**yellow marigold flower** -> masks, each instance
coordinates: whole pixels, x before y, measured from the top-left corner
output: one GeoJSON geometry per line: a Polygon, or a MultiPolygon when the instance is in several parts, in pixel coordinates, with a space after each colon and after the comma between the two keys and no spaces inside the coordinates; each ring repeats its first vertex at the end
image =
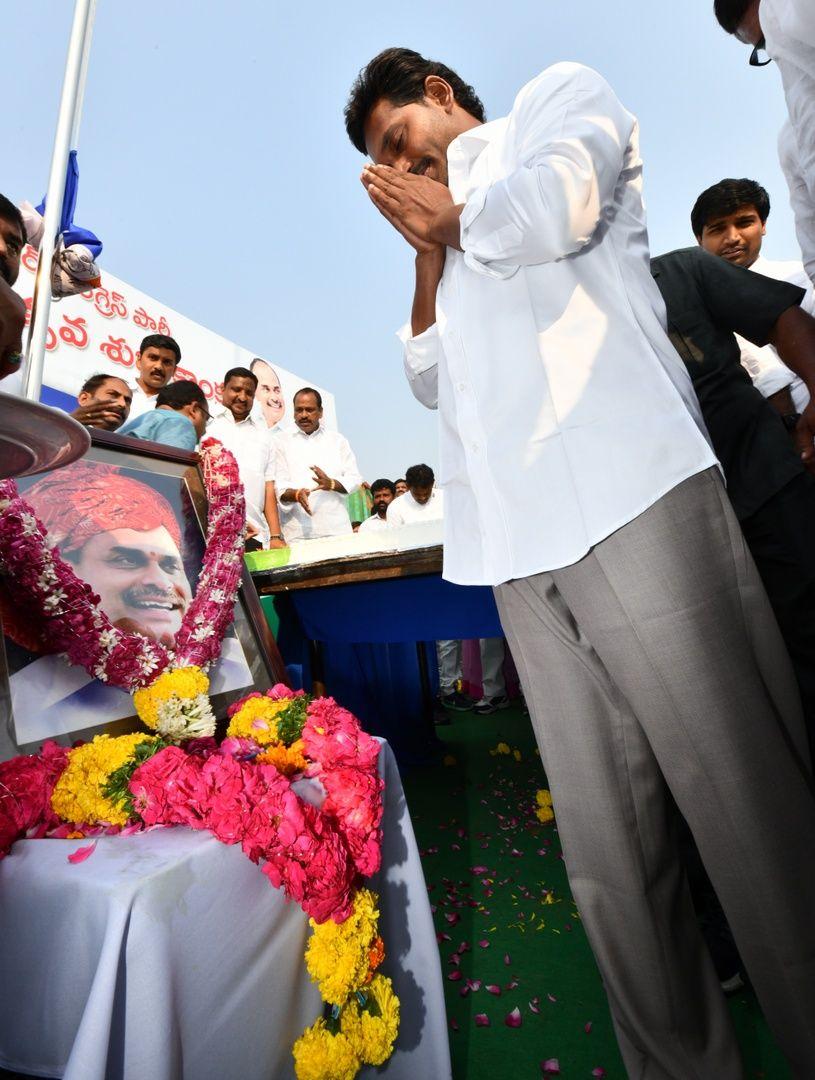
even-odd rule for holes
{"type": "Polygon", "coordinates": [[[353,991],[364,986],[370,970],[370,953],[378,936],[378,896],[364,887],[357,892],[352,913],[341,925],[330,919],[319,925],[311,918],[312,934],[306,947],[305,960],[311,979],[318,984],[323,1000],[331,1004],[341,1006],[353,991]]]}
{"type": "Polygon", "coordinates": [[[232,716],[227,731],[227,736],[249,738],[263,746],[271,745],[279,741],[276,717],[290,705],[290,699],[273,699],[264,696],[250,699],[232,716]]]}
{"type": "Polygon", "coordinates": [[[540,806],[535,811],[537,819],[544,824],[551,822],[554,818],[554,813],[551,806],[540,806]]]}
{"type": "Polygon", "coordinates": [[[538,805],[542,807],[551,807],[553,803],[552,797],[550,791],[547,789],[538,789],[536,793],[536,800],[538,805]]]}
{"type": "Polygon", "coordinates": [[[348,1038],[340,1032],[333,1036],[327,1029],[324,1020],[320,1018],[294,1043],[293,1052],[297,1080],[353,1080],[360,1067],[360,1061],[354,1051],[348,1038]]]}
{"type": "Polygon", "coordinates": [[[273,764],[280,772],[287,776],[304,771],[307,766],[308,762],[304,754],[304,746],[303,739],[298,739],[288,748],[282,743],[270,744],[266,750],[255,758],[256,763],[273,764]]]}
{"type": "Polygon", "coordinates": [[[141,743],[155,741],[155,737],[140,733],[113,738],[107,735],[96,736],[91,742],[75,748],[69,752],[68,764],[56,784],[51,799],[52,808],[59,817],[68,822],[94,824],[99,822],[122,826],[128,822],[128,814],[104,795],[103,790],[111,773],[127,762],[141,743]]]}
{"type": "Polygon", "coordinates": [[[162,672],[154,682],[134,693],[134,704],[139,717],[147,727],[157,731],[161,726],[162,714],[175,698],[179,702],[195,702],[202,697],[206,698],[209,688],[209,678],[198,666],[187,666],[162,672]]]}
{"type": "Polygon", "coordinates": [[[509,755],[511,752],[510,746],[504,742],[499,742],[496,748],[497,753],[504,755],[509,755]]]}
{"type": "Polygon", "coordinates": [[[512,751],[514,759],[519,763],[522,759],[522,755],[519,749],[515,749],[512,751]]]}
{"type": "Polygon", "coordinates": [[[361,1006],[354,994],[343,1008],[340,1017],[340,1029],[347,1037],[355,1053],[363,1064],[378,1066],[382,1064],[390,1057],[399,1028],[400,1008],[399,998],[393,992],[391,980],[378,974],[364,992],[372,1008],[361,1006]]]}

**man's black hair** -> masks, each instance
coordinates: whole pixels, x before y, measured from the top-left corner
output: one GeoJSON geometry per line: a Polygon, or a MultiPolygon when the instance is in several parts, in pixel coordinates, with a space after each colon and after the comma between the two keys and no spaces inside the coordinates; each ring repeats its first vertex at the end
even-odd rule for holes
{"type": "Polygon", "coordinates": [[[755,208],[762,222],[766,222],[770,212],[770,200],[767,191],[755,181],[745,178],[740,179],[726,178],[702,192],[697,199],[691,212],[691,223],[694,236],[700,239],[705,225],[710,221],[736,212],[739,208],[751,205],[755,208]]]}
{"type": "Polygon", "coordinates": [[[232,378],[246,378],[250,379],[256,388],[258,384],[258,378],[251,370],[244,367],[235,367],[227,371],[223,378],[223,384],[225,387],[232,378]]]}
{"type": "Polygon", "coordinates": [[[407,469],[405,478],[409,488],[418,487],[422,488],[427,487],[433,484],[435,479],[433,469],[425,464],[418,464],[412,466],[407,469]]]}
{"type": "Polygon", "coordinates": [[[0,193],[0,218],[14,224],[19,228],[24,245],[27,241],[27,233],[22,215],[18,207],[6,197],[0,193]]]}
{"type": "Polygon", "coordinates": [[[318,408],[322,409],[323,405],[321,394],[315,389],[311,387],[303,387],[294,394],[293,400],[296,404],[297,397],[303,394],[309,394],[314,395],[315,399],[316,399],[318,408]]]}
{"type": "Polygon", "coordinates": [[[397,484],[402,483],[407,483],[406,479],[403,477],[399,478],[397,478],[394,482],[394,488],[397,484]]]}
{"type": "Polygon", "coordinates": [[[395,495],[395,483],[389,480],[382,478],[373,482],[371,486],[371,494],[374,495],[378,491],[387,489],[393,495],[395,495]]]}
{"type": "Polygon", "coordinates": [[[119,376],[114,374],[104,373],[97,373],[88,378],[83,384],[79,392],[80,393],[94,394],[105,383],[111,379],[115,379],[126,383],[126,381],[119,376]]]}
{"type": "Polygon", "coordinates": [[[416,52],[405,48],[389,48],[377,55],[360,72],[353,84],[344,112],[346,129],[351,142],[361,153],[366,154],[364,127],[370,113],[378,101],[384,98],[393,104],[399,106],[422,101],[425,95],[425,81],[428,76],[438,76],[450,84],[457,104],[481,122],[485,121],[485,111],[482,103],[471,86],[466,83],[453,71],[441,63],[426,59],[416,52]]]}
{"type": "Polygon", "coordinates": [[[139,349],[140,354],[151,347],[167,349],[173,352],[176,357],[176,365],[181,361],[181,351],[179,346],[175,339],[167,335],[161,334],[151,334],[144,338],[141,343],[139,349]]]}
{"type": "Polygon", "coordinates": [[[714,0],[714,13],[721,27],[728,33],[733,34],[743,20],[753,0],[714,0]]]}
{"type": "Polygon", "coordinates": [[[164,405],[178,411],[189,405],[199,404],[205,412],[209,411],[206,397],[202,389],[194,382],[190,380],[180,380],[163,387],[156,396],[156,407],[164,405]]]}

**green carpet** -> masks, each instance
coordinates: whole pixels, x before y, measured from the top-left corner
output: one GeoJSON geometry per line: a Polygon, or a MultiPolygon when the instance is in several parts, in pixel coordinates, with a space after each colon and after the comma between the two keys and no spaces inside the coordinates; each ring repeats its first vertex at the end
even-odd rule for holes
{"type": "MultiPolygon", "coordinates": [[[[403,779],[421,853],[438,935],[443,970],[454,1077],[458,1080],[496,1080],[559,1075],[567,1080],[597,1077],[624,1080],[625,1076],[599,975],[569,889],[555,824],[540,824],[535,816],[537,789],[547,787],[527,717],[516,707],[484,718],[471,713],[450,713],[452,724],[436,729],[445,746],[445,761],[407,771],[403,779]],[[501,742],[517,753],[490,754],[501,742]],[[521,1026],[507,1025],[514,1016],[521,1026]]],[[[730,1001],[750,1080],[786,1080],[790,1075],[768,1030],[751,991],[736,994],[730,1001]]]]}

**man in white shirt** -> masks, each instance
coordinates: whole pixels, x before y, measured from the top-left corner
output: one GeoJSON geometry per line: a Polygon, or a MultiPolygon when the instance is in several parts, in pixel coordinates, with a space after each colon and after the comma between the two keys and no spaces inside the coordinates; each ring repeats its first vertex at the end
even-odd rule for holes
{"type": "Polygon", "coordinates": [[[293,399],[295,430],[281,432],[276,439],[276,482],[280,498],[282,531],[287,542],[345,534],[353,531],[343,496],[358,488],[362,481],[355,457],[347,440],[337,432],[326,430],[321,423],[323,414],[321,394],[315,389],[307,386],[296,393],[293,399]]]}
{"type": "Polygon", "coordinates": [[[721,26],[744,43],[753,46],[750,66],[763,66],[762,51],[777,64],[781,75],[789,117],[779,136],[779,159],[787,181],[805,268],[810,279],[815,283],[815,5],[809,0],[715,0],[715,14],[721,26]]]}
{"type": "Polygon", "coordinates": [[[396,526],[421,521],[439,520],[444,517],[443,506],[443,495],[435,483],[435,477],[431,468],[424,464],[410,466],[406,473],[407,491],[392,502],[387,510],[387,521],[389,526],[396,526]]]}
{"type": "Polygon", "coordinates": [[[259,379],[250,369],[238,367],[228,370],[224,377],[222,396],[224,410],[209,423],[207,434],[219,439],[235,456],[244,490],[247,522],[246,547],[247,551],[285,546],[280,524],[275,485],[275,455],[273,447],[273,437],[266,426],[251,416],[259,379]]]}
{"type": "Polygon", "coordinates": [[[373,502],[371,515],[359,525],[357,532],[374,532],[388,529],[387,513],[389,506],[395,498],[395,487],[393,482],[384,478],[374,481],[370,489],[373,502]]]}
{"type": "Polygon", "coordinates": [[[128,419],[133,420],[150,410],[154,409],[158,392],[172,381],[181,358],[181,350],[174,338],[163,334],[151,334],[143,339],[136,357],[135,366],[137,373],[128,419]]]}
{"type": "Polygon", "coordinates": [[[492,584],[508,641],[521,677],[552,793],[572,889],[602,973],[626,1067],[631,1076],[741,1080],[743,1069],[729,1014],[693,915],[671,820],[673,799],[686,817],[770,1023],[799,1075],[815,1075],[815,970],[799,958],[813,955],[815,803],[806,766],[806,736],[794,677],[764,592],[724,492],[687,372],[667,337],[664,303],[650,275],[637,123],[597,73],[576,64],[556,64],[521,90],[508,117],[484,124],[483,107],[472,89],[448,68],[405,49],[390,49],[369,63],[355,83],[345,114],[349,137],[376,162],[361,178],[373,203],[415,250],[416,284],[410,326],[403,331],[407,377],[418,400],[440,412],[441,479],[445,492],[445,577],[463,584],[492,584]]]}
{"type": "MultiPolygon", "coordinates": [[[[769,195],[761,185],[751,179],[723,179],[700,194],[691,212],[692,229],[700,246],[710,253],[770,278],[789,282],[807,290],[801,307],[815,316],[815,291],[800,261],[771,261],[761,253],[770,209],[769,195]]],[[[740,346],[742,362],[757,389],[768,399],[791,428],[811,398],[803,380],[785,365],[772,345],[758,346],[736,334],[740,346]]]]}

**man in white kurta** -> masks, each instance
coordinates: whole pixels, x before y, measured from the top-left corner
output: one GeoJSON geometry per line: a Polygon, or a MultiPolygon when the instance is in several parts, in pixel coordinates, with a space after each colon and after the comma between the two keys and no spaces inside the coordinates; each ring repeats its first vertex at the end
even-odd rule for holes
{"type": "Polygon", "coordinates": [[[487,123],[477,95],[454,71],[408,50],[388,49],[359,75],[345,112],[351,141],[376,162],[361,177],[373,203],[415,250],[416,282],[410,325],[402,331],[407,377],[418,400],[439,410],[441,481],[445,492],[445,577],[463,584],[492,584],[506,635],[521,677],[552,793],[570,881],[604,981],[626,1067],[631,1077],[742,1079],[742,1064],[727,1008],[695,921],[671,825],[673,799],[688,821],[775,1034],[800,1076],[815,1075],[815,943],[810,912],[815,908],[815,807],[805,766],[806,738],[791,666],[722,486],[689,378],[667,336],[664,304],[650,275],[637,122],[596,72],[574,64],[556,64],[520,90],[509,116],[487,123]]]}
{"type": "Polygon", "coordinates": [[[789,118],[782,128],[778,141],[779,159],[788,184],[798,239],[808,277],[815,283],[815,4],[810,0],[715,0],[716,15],[723,28],[754,49],[766,48],[767,55],[775,61],[781,75],[789,118]]]}
{"type": "Polygon", "coordinates": [[[208,424],[207,434],[220,440],[235,456],[244,490],[247,526],[247,549],[281,547],[285,545],[280,525],[275,484],[275,464],[274,437],[265,423],[251,416],[259,378],[247,368],[234,368],[225,373],[222,394],[224,409],[208,424]]]}
{"type": "Polygon", "coordinates": [[[294,429],[278,433],[275,443],[276,457],[275,469],[283,534],[287,542],[346,534],[351,532],[352,528],[344,497],[362,484],[362,477],[347,439],[337,432],[326,429],[322,424],[322,400],[318,390],[303,387],[294,397],[294,429]]]}

